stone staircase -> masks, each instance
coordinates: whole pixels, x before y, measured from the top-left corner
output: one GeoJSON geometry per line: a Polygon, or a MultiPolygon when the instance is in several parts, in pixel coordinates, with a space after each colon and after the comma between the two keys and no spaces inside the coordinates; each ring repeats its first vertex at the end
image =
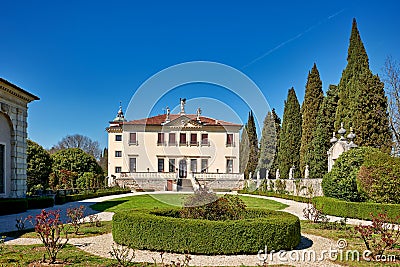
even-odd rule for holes
{"type": "Polygon", "coordinates": [[[182,179],[181,178],[182,184],[181,186],[178,186],[177,190],[180,192],[192,192],[194,191],[193,187],[192,182],[190,179],[186,178],[182,179]]]}

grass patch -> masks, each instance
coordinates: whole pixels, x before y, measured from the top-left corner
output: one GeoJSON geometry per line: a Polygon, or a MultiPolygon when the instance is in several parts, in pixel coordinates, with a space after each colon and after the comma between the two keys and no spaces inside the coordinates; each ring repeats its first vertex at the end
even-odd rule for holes
{"type": "MultiPolygon", "coordinates": [[[[363,240],[357,236],[354,230],[354,226],[348,225],[340,229],[324,229],[321,223],[314,223],[307,221],[301,221],[301,232],[306,234],[310,234],[327,238],[336,241],[340,239],[345,239],[348,245],[343,251],[351,250],[355,250],[359,251],[360,255],[360,261],[355,261],[347,260],[339,258],[335,263],[346,266],[356,267],[379,266],[400,266],[400,261],[390,263],[376,262],[366,261],[362,259],[362,254],[364,250],[366,250],[363,240]]],[[[384,255],[397,255],[398,258],[400,258],[400,249],[396,249],[390,250],[385,251],[384,255]]]]}
{"type": "MultiPolygon", "coordinates": [[[[44,257],[43,256],[46,252],[42,245],[16,245],[10,246],[4,244],[2,254],[0,258],[0,266],[28,266],[30,263],[37,262],[44,257]]],[[[85,252],[71,245],[67,245],[65,248],[60,251],[57,258],[61,261],[65,262],[67,266],[97,267],[116,266],[117,262],[116,260],[108,259],[99,257],[85,252]]],[[[138,264],[135,266],[143,266],[138,264]]]]}
{"type": "MultiPolygon", "coordinates": [[[[74,228],[70,225],[68,232],[68,237],[71,238],[77,238],[95,236],[104,234],[109,233],[111,233],[112,229],[112,222],[110,221],[101,221],[101,225],[100,227],[92,226],[91,227],[89,223],[82,224],[79,230],[79,234],[77,236],[74,232],[74,228]]],[[[4,236],[16,238],[20,237],[25,238],[37,238],[37,234],[34,231],[34,229],[27,229],[21,232],[17,231],[2,233],[1,232],[0,236],[4,236]]]]}
{"type": "MultiPolygon", "coordinates": [[[[126,210],[139,209],[167,208],[169,208],[176,206],[182,206],[185,198],[188,194],[147,194],[145,195],[134,196],[115,199],[103,202],[97,203],[91,206],[92,209],[99,211],[108,211],[113,212],[126,210]]],[[[248,208],[261,208],[273,210],[278,210],[283,209],[287,207],[287,205],[271,200],[264,199],[247,196],[239,196],[245,203],[248,208]]]]}

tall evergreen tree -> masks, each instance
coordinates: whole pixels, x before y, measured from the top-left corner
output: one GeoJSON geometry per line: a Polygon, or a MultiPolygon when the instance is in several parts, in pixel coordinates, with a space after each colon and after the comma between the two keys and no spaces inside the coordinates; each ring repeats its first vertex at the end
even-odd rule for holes
{"type": "Polygon", "coordinates": [[[302,116],[302,131],[300,153],[300,166],[301,174],[304,174],[305,167],[309,162],[310,155],[312,152],[312,141],[314,134],[315,129],[317,128],[316,121],[319,109],[322,102],[324,98],[322,88],[322,82],[320,78],[319,72],[315,63],[314,64],[312,70],[308,73],[308,77],[306,85],[305,94],[304,100],[301,108],[302,116]]]}
{"type": "Polygon", "coordinates": [[[276,171],[279,167],[278,153],[279,149],[280,140],[281,122],[281,120],[277,114],[276,115],[275,109],[272,109],[272,115],[274,119],[274,120],[276,135],[277,140],[276,141],[276,150],[274,160],[270,169],[269,174],[270,177],[275,177],[276,171]]]}
{"type": "Polygon", "coordinates": [[[244,167],[244,173],[246,178],[252,178],[249,177],[250,173],[254,174],[258,163],[259,152],[258,145],[258,140],[256,131],[256,127],[252,110],[249,114],[247,123],[242,133],[241,148],[241,153],[240,157],[242,158],[241,160],[242,170],[244,167]],[[245,163],[247,159],[247,164],[245,163]]]}
{"type": "Polygon", "coordinates": [[[312,148],[312,153],[310,153],[309,163],[310,171],[309,173],[311,178],[322,178],[325,173],[327,173],[328,165],[327,156],[327,152],[331,145],[330,140],[334,131],[336,131],[334,127],[335,118],[335,114],[338,100],[337,89],[337,85],[330,85],[325,97],[320,107],[316,121],[317,128],[315,129],[314,136],[311,146],[312,148]]]}
{"type": "Polygon", "coordinates": [[[247,164],[249,157],[249,141],[247,133],[247,123],[246,123],[242,131],[239,148],[239,169],[240,173],[244,173],[246,169],[247,164]]]}
{"type": "Polygon", "coordinates": [[[260,153],[258,165],[256,170],[265,169],[270,169],[273,163],[276,153],[277,140],[276,131],[275,119],[273,114],[270,110],[265,117],[263,126],[261,139],[260,144],[260,153]]]}
{"type": "Polygon", "coordinates": [[[369,67],[369,60],[364,46],[361,40],[355,18],[353,22],[347,59],[347,65],[343,72],[338,88],[339,101],[336,113],[335,126],[336,130],[340,127],[340,123],[343,122],[346,128],[353,126],[356,137],[355,141],[358,146],[370,146],[380,148],[384,151],[389,151],[391,144],[391,135],[389,125],[387,110],[387,99],[384,92],[384,86],[377,75],[373,75],[369,67]]]}
{"type": "Polygon", "coordinates": [[[278,154],[279,166],[280,174],[281,178],[289,178],[289,171],[292,166],[296,167],[295,168],[294,177],[296,178],[300,177],[300,171],[299,167],[300,163],[300,155],[301,133],[301,129],[302,121],[300,107],[294,88],[292,87],[288,92],[288,96],[285,102],[284,106],[284,110],[282,126],[280,134],[279,149],[278,154]]]}

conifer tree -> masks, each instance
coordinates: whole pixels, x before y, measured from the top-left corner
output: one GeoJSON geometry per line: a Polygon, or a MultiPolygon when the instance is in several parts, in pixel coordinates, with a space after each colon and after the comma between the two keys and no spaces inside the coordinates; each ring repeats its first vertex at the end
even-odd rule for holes
{"type": "Polygon", "coordinates": [[[246,169],[247,164],[249,157],[249,142],[247,132],[247,123],[246,123],[242,131],[240,143],[239,148],[239,169],[240,173],[244,173],[246,169]]]}
{"type": "Polygon", "coordinates": [[[280,174],[281,178],[289,178],[289,171],[292,166],[295,166],[294,178],[300,178],[300,171],[299,167],[300,163],[300,155],[301,133],[301,129],[302,121],[300,107],[294,88],[292,87],[288,92],[288,96],[285,102],[284,106],[284,110],[282,126],[280,134],[279,149],[278,154],[279,166],[280,174]]]}
{"type": "Polygon", "coordinates": [[[248,176],[251,172],[253,176],[254,175],[258,162],[259,153],[258,144],[258,140],[256,131],[256,127],[252,111],[248,115],[248,120],[242,133],[242,138],[240,148],[240,154],[242,169],[244,169],[244,173],[246,178],[252,178],[248,176]],[[246,163],[247,160],[247,165],[246,163]]]}
{"type": "Polygon", "coordinates": [[[302,131],[300,153],[300,166],[301,174],[304,175],[305,166],[310,163],[308,162],[312,152],[312,141],[316,127],[316,120],[320,106],[324,98],[322,88],[322,82],[320,78],[319,72],[315,63],[314,64],[312,70],[309,72],[306,86],[305,95],[301,110],[302,114],[302,131]]]}
{"type": "Polygon", "coordinates": [[[273,163],[276,153],[277,138],[276,133],[275,119],[273,114],[270,110],[265,117],[263,126],[261,139],[260,144],[260,153],[258,165],[256,170],[266,169],[270,169],[273,163]]]}
{"type": "Polygon", "coordinates": [[[278,163],[279,163],[278,156],[279,147],[280,141],[279,143],[280,138],[281,124],[281,120],[277,114],[276,115],[275,109],[272,109],[272,115],[274,119],[275,128],[276,134],[276,147],[275,156],[271,167],[269,170],[269,177],[271,177],[275,178],[276,170],[277,169],[279,168],[278,163]]]}
{"type": "Polygon", "coordinates": [[[360,146],[370,146],[379,148],[384,151],[389,151],[391,144],[391,134],[389,128],[389,124],[387,110],[387,99],[384,92],[384,86],[377,75],[373,75],[369,67],[369,60],[358,30],[356,20],[353,18],[353,22],[347,59],[347,65],[343,72],[338,88],[339,101],[336,113],[335,126],[336,130],[340,127],[340,123],[343,122],[345,127],[353,126],[356,136],[355,143],[360,146]]]}
{"type": "Polygon", "coordinates": [[[327,152],[331,146],[330,141],[332,137],[333,132],[336,131],[334,127],[335,118],[335,114],[338,100],[337,89],[337,85],[330,85],[325,97],[320,107],[316,121],[317,128],[315,129],[314,136],[311,147],[312,147],[312,153],[310,153],[309,164],[310,169],[309,170],[310,178],[322,178],[325,173],[327,173],[328,165],[327,156],[327,152]]]}

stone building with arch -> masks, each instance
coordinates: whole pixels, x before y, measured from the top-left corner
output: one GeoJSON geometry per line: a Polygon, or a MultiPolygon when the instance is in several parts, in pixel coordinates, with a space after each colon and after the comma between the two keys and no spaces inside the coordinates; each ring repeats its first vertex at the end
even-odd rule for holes
{"type": "Polygon", "coordinates": [[[27,165],[27,157],[26,153],[27,145],[27,127],[28,103],[39,99],[38,97],[0,77],[0,197],[3,198],[13,197],[11,198],[25,197],[26,193],[27,165]]]}

